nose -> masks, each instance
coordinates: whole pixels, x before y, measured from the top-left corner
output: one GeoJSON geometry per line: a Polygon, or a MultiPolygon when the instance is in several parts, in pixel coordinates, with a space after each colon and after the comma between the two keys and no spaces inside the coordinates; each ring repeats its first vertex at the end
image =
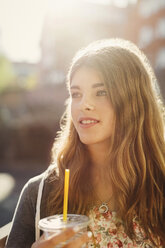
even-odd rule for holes
{"type": "Polygon", "coordinates": [[[84,111],[91,111],[95,109],[94,103],[90,100],[92,99],[83,98],[85,99],[82,99],[81,104],[81,109],[84,111]]]}
{"type": "Polygon", "coordinates": [[[84,109],[89,111],[94,110],[94,106],[90,104],[86,103],[84,106],[84,109]]]}

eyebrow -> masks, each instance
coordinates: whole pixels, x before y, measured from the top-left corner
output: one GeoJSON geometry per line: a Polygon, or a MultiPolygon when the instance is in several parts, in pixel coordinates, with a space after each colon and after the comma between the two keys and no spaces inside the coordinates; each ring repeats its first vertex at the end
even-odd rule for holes
{"type": "MultiPolygon", "coordinates": [[[[102,83],[95,83],[97,84],[93,84],[92,87],[93,88],[101,87],[106,86],[102,83]]],[[[80,89],[80,87],[76,85],[74,85],[69,88],[71,89],[80,89]]]]}

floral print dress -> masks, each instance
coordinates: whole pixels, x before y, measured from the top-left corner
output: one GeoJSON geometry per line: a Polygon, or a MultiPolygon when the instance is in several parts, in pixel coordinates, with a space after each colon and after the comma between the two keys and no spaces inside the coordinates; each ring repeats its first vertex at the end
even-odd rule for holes
{"type": "MultiPolygon", "coordinates": [[[[150,241],[145,238],[145,235],[143,231],[140,227],[135,217],[133,224],[134,229],[137,236],[137,238],[136,242],[131,240],[126,234],[124,231],[124,227],[121,221],[118,220],[116,216],[116,212],[112,212],[108,211],[107,213],[100,213],[98,207],[94,207],[90,210],[89,215],[89,217],[91,221],[89,227],[93,234],[93,242],[88,243],[88,248],[133,248],[138,247],[147,248],[151,248],[155,247],[150,241]]],[[[157,248],[161,248],[163,246],[157,246],[157,248]]]]}

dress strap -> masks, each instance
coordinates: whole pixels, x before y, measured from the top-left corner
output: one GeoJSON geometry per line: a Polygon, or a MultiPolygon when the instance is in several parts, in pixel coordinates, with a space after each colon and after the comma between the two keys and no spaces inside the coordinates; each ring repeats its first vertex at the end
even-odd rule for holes
{"type": "Polygon", "coordinates": [[[37,241],[39,239],[40,235],[40,231],[38,227],[38,225],[40,218],[40,207],[42,195],[44,184],[45,177],[43,177],[39,185],[37,200],[36,206],[36,210],[35,223],[35,240],[37,241]]]}
{"type": "Polygon", "coordinates": [[[42,195],[44,186],[44,182],[45,180],[50,174],[54,169],[55,168],[53,164],[51,165],[50,165],[48,169],[44,172],[43,177],[39,185],[37,198],[36,207],[35,223],[35,240],[37,241],[40,237],[40,231],[38,227],[38,225],[40,218],[40,210],[42,195]]]}

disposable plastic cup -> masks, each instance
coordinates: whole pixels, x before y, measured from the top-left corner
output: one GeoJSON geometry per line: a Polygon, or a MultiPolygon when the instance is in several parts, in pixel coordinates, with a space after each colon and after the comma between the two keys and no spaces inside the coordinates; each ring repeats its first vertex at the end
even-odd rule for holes
{"type": "Polygon", "coordinates": [[[78,230],[78,232],[70,239],[65,242],[61,243],[57,246],[55,247],[59,248],[63,246],[62,245],[69,243],[72,240],[79,237],[81,235],[85,232],[87,231],[87,227],[89,223],[89,219],[88,217],[84,215],[70,214],[67,215],[67,221],[63,221],[63,214],[59,215],[50,216],[40,220],[39,223],[39,227],[44,233],[45,239],[49,238],[48,237],[57,235],[63,231],[67,228],[72,228],[76,227],[78,230]]]}

